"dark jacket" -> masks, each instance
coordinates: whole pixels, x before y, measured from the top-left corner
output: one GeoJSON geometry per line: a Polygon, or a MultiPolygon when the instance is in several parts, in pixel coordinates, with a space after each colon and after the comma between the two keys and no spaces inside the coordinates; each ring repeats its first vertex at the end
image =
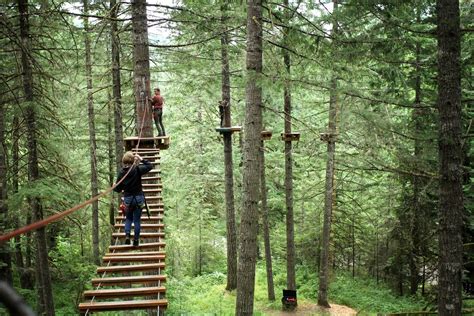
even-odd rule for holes
{"type": "MultiPolygon", "coordinates": [[[[146,160],[142,160],[142,164],[135,166],[131,166],[132,169],[125,179],[118,185],[114,189],[115,192],[119,192],[124,191],[124,196],[138,195],[142,193],[142,189],[141,176],[146,173],[150,171],[153,167],[151,163],[146,160]]],[[[118,183],[127,173],[130,167],[124,167],[118,174],[116,183],[118,183]]]]}

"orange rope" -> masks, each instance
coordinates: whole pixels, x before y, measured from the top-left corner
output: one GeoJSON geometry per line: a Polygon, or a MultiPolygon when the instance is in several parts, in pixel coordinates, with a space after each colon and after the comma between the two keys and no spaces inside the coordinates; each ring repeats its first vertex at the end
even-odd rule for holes
{"type": "MultiPolygon", "coordinates": [[[[88,205],[111,192],[112,190],[124,180],[132,169],[131,167],[126,174],[116,183],[111,187],[94,197],[71,208],[59,213],[55,214],[44,219],[30,224],[0,236],[0,244],[5,242],[14,237],[32,230],[35,230],[41,228],[66,216],[88,205]]],[[[148,110],[148,100],[146,100],[145,106],[145,110],[143,114],[140,131],[137,144],[135,148],[136,152],[139,146],[142,134],[146,114],[148,110]]],[[[137,164],[135,160],[134,165],[137,164]]]]}

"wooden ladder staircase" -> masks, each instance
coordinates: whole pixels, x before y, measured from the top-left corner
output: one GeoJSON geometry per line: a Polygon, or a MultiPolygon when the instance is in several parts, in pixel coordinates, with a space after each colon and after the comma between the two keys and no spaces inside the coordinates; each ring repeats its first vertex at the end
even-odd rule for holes
{"type": "MultiPolygon", "coordinates": [[[[163,315],[168,305],[164,283],[166,282],[165,267],[165,237],[163,220],[164,212],[161,178],[159,149],[153,148],[139,148],[133,152],[138,152],[143,158],[152,162],[154,168],[142,177],[143,188],[150,211],[150,218],[144,210],[142,214],[140,241],[139,247],[124,244],[125,238],[124,227],[125,219],[120,209],[115,219],[114,232],[112,236],[115,244],[110,246],[108,251],[103,258],[102,266],[97,268],[98,277],[91,280],[94,290],[88,290],[83,293],[85,302],[79,303],[79,310],[82,315],[86,315],[103,311],[136,310],[148,310],[148,314],[163,315]]],[[[133,238],[133,223],[132,225],[132,240],[133,238]]]]}

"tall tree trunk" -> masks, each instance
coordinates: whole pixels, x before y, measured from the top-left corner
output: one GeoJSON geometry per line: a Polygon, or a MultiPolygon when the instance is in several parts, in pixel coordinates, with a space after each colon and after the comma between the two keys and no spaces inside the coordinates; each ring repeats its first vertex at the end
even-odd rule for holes
{"type": "Polygon", "coordinates": [[[271,252],[270,235],[268,214],[267,201],[267,192],[265,172],[265,157],[264,140],[261,140],[261,149],[260,164],[261,172],[260,181],[261,201],[262,199],[261,208],[263,229],[264,237],[265,259],[266,263],[267,285],[268,299],[272,301],[275,300],[275,295],[273,277],[273,273],[271,252]]]}
{"type": "MultiPolygon", "coordinates": [[[[198,264],[197,275],[202,275],[203,256],[202,237],[203,223],[202,208],[199,208],[198,213],[199,218],[198,237],[197,266],[198,264]]],[[[199,108],[197,113],[198,127],[198,131],[199,139],[197,145],[199,157],[203,157],[202,156],[204,152],[203,147],[203,136],[202,138],[203,133],[202,126],[203,126],[202,121],[202,110],[203,109],[199,108]]],[[[201,170],[205,170],[202,166],[202,162],[200,160],[199,165],[199,170],[201,170]]],[[[204,173],[201,171],[201,179],[204,173]]]]}
{"type": "Polygon", "coordinates": [[[134,91],[136,103],[136,111],[137,115],[136,120],[136,124],[137,136],[141,133],[142,137],[153,137],[152,118],[152,112],[149,104],[149,100],[151,96],[150,91],[150,73],[149,58],[148,35],[146,4],[146,0],[132,0],[132,17],[133,39],[134,75],[134,91]],[[143,124],[143,131],[140,130],[143,124]]]}
{"type": "Polygon", "coordinates": [[[239,248],[239,253],[236,310],[236,315],[251,315],[253,311],[254,290],[255,282],[255,269],[257,250],[258,211],[260,166],[259,161],[262,124],[262,90],[260,81],[262,72],[262,0],[249,0],[247,15],[247,42],[246,67],[247,71],[246,102],[244,135],[243,190],[243,207],[241,217],[239,248]]]}
{"type": "Polygon", "coordinates": [[[122,117],[121,86],[120,63],[120,45],[118,33],[118,28],[116,19],[119,11],[119,4],[116,3],[116,0],[110,0],[111,24],[111,43],[112,65],[112,88],[114,108],[114,124],[115,146],[115,153],[116,169],[118,173],[121,168],[121,161],[123,154],[123,136],[122,117]]]}
{"type": "MultiPolygon", "coordinates": [[[[330,85],[329,125],[328,127],[327,148],[326,183],[325,188],[325,203],[323,229],[322,244],[321,259],[319,277],[318,306],[330,307],[328,300],[329,272],[330,235],[331,231],[332,214],[335,195],[334,180],[336,133],[336,120],[338,103],[337,92],[337,74],[334,69],[330,85]]],[[[337,20],[333,24],[332,34],[337,35],[337,20]]],[[[337,10],[337,0],[333,0],[334,8],[335,13],[337,10]]],[[[335,49],[335,43],[333,42],[333,49],[335,49]]]]}
{"type": "MultiPolygon", "coordinates": [[[[286,212],[286,220],[287,270],[287,290],[296,290],[296,277],[295,266],[296,254],[294,240],[294,222],[293,199],[293,178],[292,145],[291,140],[285,141],[285,190],[286,212]]],[[[286,70],[286,75],[284,87],[284,109],[285,117],[284,126],[285,134],[291,133],[291,101],[290,78],[291,63],[288,51],[284,49],[283,52],[284,62],[286,70]]],[[[285,46],[288,46],[288,28],[284,33],[284,40],[285,46]]],[[[288,0],[284,0],[284,4],[288,7],[288,0]]],[[[287,21],[288,23],[290,18],[286,13],[287,21]]]]}
{"type": "MultiPolygon", "coordinates": [[[[20,126],[18,116],[15,112],[12,125],[12,159],[13,161],[11,169],[12,171],[12,190],[14,194],[18,192],[19,184],[19,156],[20,126]]],[[[33,289],[34,285],[34,280],[30,272],[29,267],[25,267],[23,256],[22,247],[22,241],[20,236],[15,236],[15,263],[19,271],[20,275],[20,287],[24,289],[33,289]]],[[[17,230],[22,224],[20,220],[20,216],[14,216],[14,226],[17,230]]],[[[30,239],[26,238],[27,243],[29,244],[29,240],[30,239]]]]}
{"type": "MultiPolygon", "coordinates": [[[[422,238],[424,233],[421,229],[422,223],[420,222],[424,220],[423,211],[421,203],[421,193],[424,182],[420,176],[414,175],[412,179],[413,191],[413,203],[411,211],[411,240],[409,264],[410,270],[410,295],[416,295],[420,281],[418,256],[419,258],[421,245],[420,238],[422,238]]],[[[420,43],[416,43],[416,48],[415,55],[416,60],[415,65],[415,94],[414,109],[412,113],[412,117],[414,124],[414,133],[415,137],[414,146],[414,153],[415,165],[418,166],[422,160],[422,147],[420,137],[417,135],[422,135],[422,130],[423,112],[421,106],[421,78],[420,55],[420,43]]],[[[420,20],[419,13],[417,19],[420,20]]]]}
{"type": "Polygon", "coordinates": [[[461,134],[461,101],[460,34],[460,13],[458,0],[437,0],[438,73],[439,141],[438,139],[440,167],[440,190],[439,249],[439,275],[438,298],[438,314],[443,315],[460,315],[462,303],[462,288],[461,284],[462,268],[462,252],[463,248],[461,235],[463,224],[462,157],[461,134]]]}
{"type": "MultiPolygon", "coordinates": [[[[5,136],[5,112],[6,107],[4,102],[0,102],[0,227],[1,231],[5,231],[9,228],[8,217],[7,194],[7,163],[5,136]]],[[[0,279],[6,281],[11,285],[13,280],[12,277],[12,265],[10,243],[7,242],[0,245],[0,279]]]]}
{"type": "MultiPolygon", "coordinates": [[[[227,283],[226,290],[231,291],[237,289],[237,232],[235,224],[234,189],[234,164],[232,158],[232,133],[224,133],[224,155],[225,177],[225,189],[227,236],[227,283]]],[[[229,42],[227,31],[227,1],[221,5],[221,23],[222,27],[221,46],[222,74],[222,104],[224,107],[224,127],[231,127],[230,102],[230,83],[229,60],[228,50],[229,42]]]]}
{"type": "MultiPolygon", "coordinates": [[[[112,101],[107,103],[108,112],[107,110],[108,115],[107,128],[108,134],[107,132],[108,138],[108,162],[109,186],[113,185],[116,172],[114,157],[114,138],[112,133],[113,125],[113,119],[114,115],[113,110],[113,106],[112,108],[113,103],[112,99],[109,93],[109,100],[112,101]]],[[[115,218],[114,214],[115,208],[115,203],[113,194],[110,195],[109,214],[109,223],[112,228],[115,223],[115,218]]]]}
{"type": "MultiPolygon", "coordinates": [[[[18,5],[20,20],[21,53],[22,67],[23,85],[25,100],[25,119],[27,128],[28,168],[28,177],[30,183],[35,183],[39,178],[39,171],[37,151],[37,137],[36,116],[33,81],[33,76],[30,50],[31,48],[29,28],[28,0],[19,0],[18,5]]],[[[46,315],[54,315],[54,305],[49,267],[47,246],[46,241],[46,232],[45,228],[41,228],[36,231],[37,255],[36,268],[40,277],[37,281],[39,286],[40,302],[44,303],[44,311],[46,315]]],[[[43,219],[43,213],[39,198],[33,197],[29,199],[34,221],[38,221],[43,219]]]]}
{"type": "MultiPolygon", "coordinates": [[[[231,291],[237,288],[237,236],[235,218],[233,170],[232,143],[232,133],[223,133],[224,143],[225,186],[226,212],[227,246],[227,281],[226,290],[231,291]]],[[[231,112],[230,107],[231,103],[230,78],[228,50],[228,35],[226,22],[228,18],[226,13],[227,7],[227,1],[221,5],[221,23],[222,27],[221,46],[222,76],[222,104],[224,107],[224,127],[231,127],[231,112]]]]}
{"type": "MultiPolygon", "coordinates": [[[[89,135],[90,164],[91,172],[91,193],[92,197],[96,196],[98,192],[97,165],[97,152],[95,124],[95,119],[93,99],[92,70],[91,51],[89,33],[88,10],[88,0],[83,0],[84,10],[84,31],[85,53],[86,78],[87,86],[88,121],[89,135]]],[[[99,217],[98,202],[97,200],[92,203],[92,239],[93,257],[95,265],[100,265],[99,246],[99,217]]]]}

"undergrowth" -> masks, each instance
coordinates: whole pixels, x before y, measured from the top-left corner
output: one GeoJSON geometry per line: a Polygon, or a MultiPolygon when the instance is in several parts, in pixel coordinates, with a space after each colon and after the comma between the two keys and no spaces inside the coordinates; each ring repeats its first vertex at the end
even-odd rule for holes
{"type": "MultiPolygon", "coordinates": [[[[235,305],[236,291],[229,292],[225,290],[226,280],[226,275],[221,273],[213,273],[192,278],[188,277],[178,280],[171,277],[167,283],[167,297],[170,303],[166,315],[235,315],[235,305]]],[[[329,295],[330,303],[345,305],[354,309],[361,315],[374,315],[382,313],[418,311],[428,304],[421,298],[400,297],[393,294],[391,290],[369,279],[350,276],[339,272],[337,277],[331,280],[329,295]]],[[[274,277],[276,300],[272,302],[267,299],[266,275],[264,266],[258,265],[256,273],[256,279],[254,315],[264,315],[281,309],[281,295],[286,283],[286,276],[283,270],[277,266],[274,277]]],[[[316,300],[318,284],[317,274],[304,267],[297,267],[298,300],[299,304],[316,304],[316,300]]]]}

